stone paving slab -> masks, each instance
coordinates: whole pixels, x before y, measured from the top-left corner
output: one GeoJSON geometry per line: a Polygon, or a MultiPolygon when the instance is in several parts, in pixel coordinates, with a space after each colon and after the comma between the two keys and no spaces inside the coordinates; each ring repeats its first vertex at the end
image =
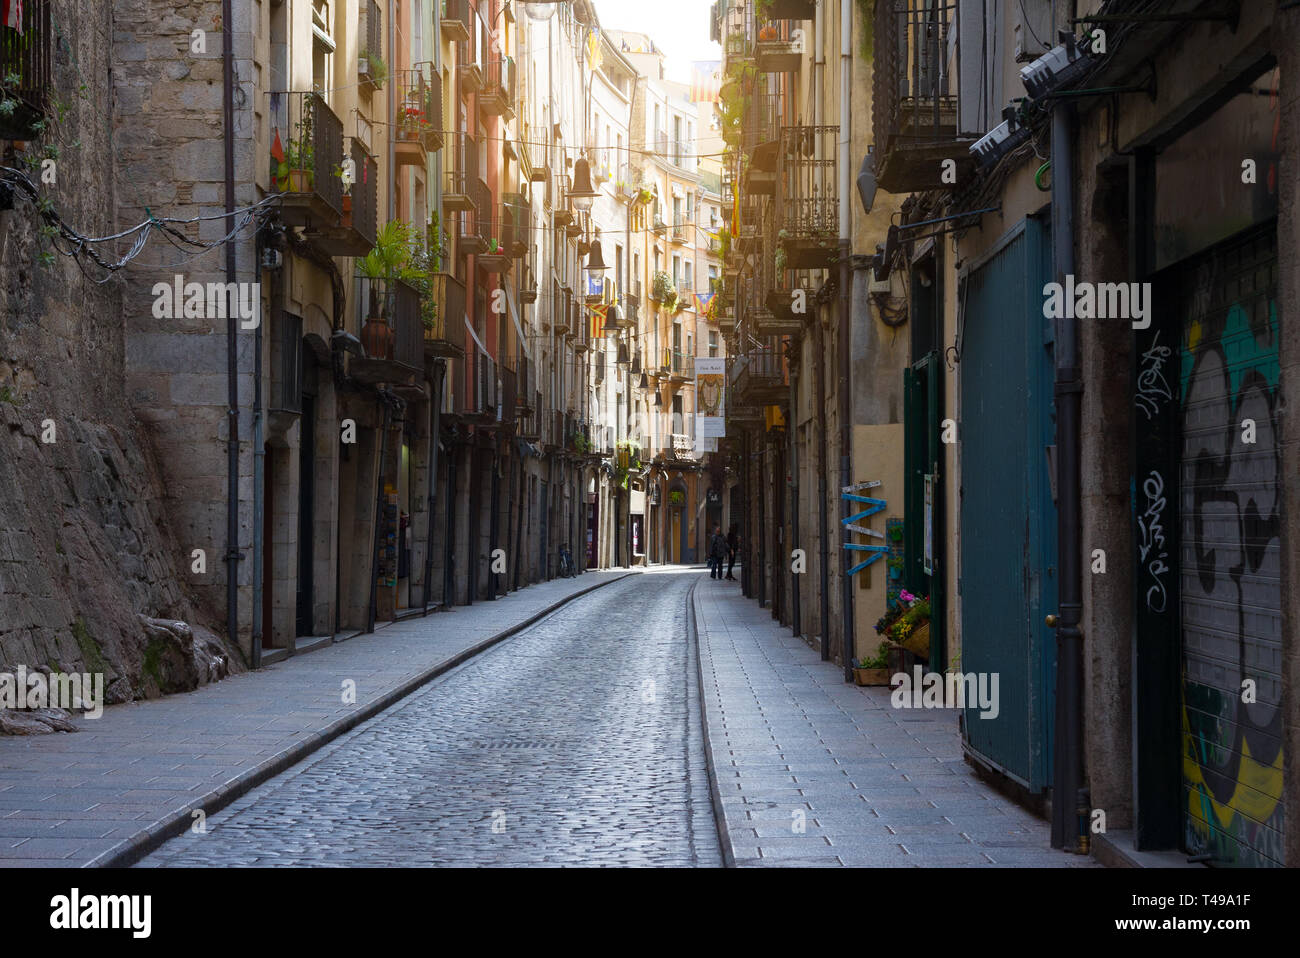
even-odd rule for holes
{"type": "Polygon", "coordinates": [[[615,568],[537,584],[504,597],[385,625],[370,635],[363,635],[180,695],[106,708],[99,720],[76,719],[80,732],[30,737],[0,736],[0,866],[113,866],[131,863],[172,835],[187,829],[197,808],[210,815],[442,673],[584,593],[635,573],[615,568]],[[342,689],[347,679],[355,683],[355,703],[344,703],[342,689]]]}
{"type": "Polygon", "coordinates": [[[729,865],[765,867],[1099,867],[1093,861],[1050,848],[1050,826],[991,788],[963,761],[956,710],[906,711],[891,708],[888,689],[862,688],[844,683],[842,672],[772,619],[769,611],[741,594],[738,583],[719,583],[701,576],[692,595],[710,769],[724,853],[729,865]]]}

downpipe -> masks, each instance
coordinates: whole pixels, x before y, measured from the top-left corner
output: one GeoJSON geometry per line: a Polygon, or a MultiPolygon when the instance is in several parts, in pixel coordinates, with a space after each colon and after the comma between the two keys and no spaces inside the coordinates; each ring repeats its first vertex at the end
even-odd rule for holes
{"type": "MultiPolygon", "coordinates": [[[[1056,622],[1057,655],[1056,708],[1051,845],[1075,853],[1087,854],[1087,797],[1083,790],[1082,717],[1082,633],[1080,627],[1082,610],[1080,444],[1082,378],[1079,363],[1078,322],[1069,310],[1066,317],[1057,320],[1055,385],[1058,461],[1059,612],[1056,622]]],[[[1072,142],[1075,131],[1075,114],[1069,103],[1060,101],[1053,107],[1051,132],[1053,252],[1057,282],[1075,271],[1073,239],[1074,215],[1072,188],[1074,182],[1072,142]]]]}
{"type": "Polygon", "coordinates": [[[379,456],[376,466],[376,492],[375,497],[376,507],[372,538],[371,563],[371,575],[366,634],[374,633],[376,623],[380,534],[384,501],[384,468],[387,452],[387,435],[389,430],[391,413],[390,406],[385,395],[381,394],[379,400],[383,410],[379,456]]]}
{"type": "MultiPolygon", "coordinates": [[[[852,273],[850,269],[852,239],[850,165],[852,38],[853,4],[840,0],[841,75],[838,174],[838,194],[840,235],[838,264],[839,276],[839,329],[837,338],[839,373],[837,393],[841,459],[840,472],[842,488],[852,485],[852,434],[850,385],[852,355],[851,344],[851,313],[852,273]]],[[[853,681],[854,611],[852,581],[848,573],[852,559],[851,551],[840,548],[840,566],[843,642],[843,670],[846,683],[853,681]]],[[[841,497],[840,519],[845,522],[851,514],[851,502],[841,497]]]]}
{"type": "Polygon", "coordinates": [[[440,443],[440,417],[447,360],[438,357],[434,363],[433,395],[431,399],[428,467],[429,473],[426,511],[428,516],[423,595],[424,616],[428,615],[432,582],[434,537],[436,525],[435,512],[440,443]]]}
{"type": "MultiPolygon", "coordinates": [[[[227,635],[232,644],[239,645],[238,564],[244,557],[239,548],[239,411],[237,341],[239,317],[231,309],[227,327],[227,376],[228,380],[227,441],[227,465],[228,475],[226,548],[225,552],[227,596],[227,635]]],[[[222,22],[227,26],[222,32],[223,81],[224,190],[227,233],[233,234],[235,226],[234,82],[233,19],[232,0],[222,0],[222,22]]],[[[231,234],[225,244],[225,278],[227,284],[235,284],[237,275],[235,239],[231,234]]],[[[250,635],[250,661],[255,668],[260,664],[260,653],[250,635]]]]}

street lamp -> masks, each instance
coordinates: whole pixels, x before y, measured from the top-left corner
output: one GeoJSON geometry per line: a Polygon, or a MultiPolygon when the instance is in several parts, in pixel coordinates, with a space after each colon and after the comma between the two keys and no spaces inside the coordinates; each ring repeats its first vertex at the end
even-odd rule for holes
{"type": "Polygon", "coordinates": [[[529,18],[538,22],[543,22],[550,19],[554,15],[557,5],[568,0],[526,0],[522,4],[524,11],[529,18]]]}
{"type": "Polygon", "coordinates": [[[592,207],[596,198],[599,194],[593,189],[589,163],[585,156],[581,156],[574,162],[573,185],[569,193],[569,197],[578,211],[589,211],[592,207]]]}

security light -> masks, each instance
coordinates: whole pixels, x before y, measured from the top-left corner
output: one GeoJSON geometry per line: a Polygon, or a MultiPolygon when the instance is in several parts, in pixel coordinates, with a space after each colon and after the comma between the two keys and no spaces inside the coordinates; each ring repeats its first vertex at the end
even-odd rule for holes
{"type": "Polygon", "coordinates": [[[1021,69],[1020,78],[1030,96],[1034,98],[1039,98],[1059,88],[1076,80],[1086,72],[1092,60],[1085,49],[1078,46],[1074,35],[1069,31],[1060,31],[1063,42],[1021,69]]]}

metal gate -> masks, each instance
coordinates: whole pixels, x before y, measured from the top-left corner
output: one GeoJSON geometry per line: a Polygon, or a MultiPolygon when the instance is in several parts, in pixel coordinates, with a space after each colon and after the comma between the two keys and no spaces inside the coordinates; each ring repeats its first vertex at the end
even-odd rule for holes
{"type": "Polygon", "coordinates": [[[1217,863],[1259,866],[1283,864],[1283,771],[1281,579],[1281,466],[1276,233],[1273,225],[1222,245],[1179,269],[1181,339],[1181,457],[1178,472],[1182,704],[1182,776],[1185,849],[1217,863]]]}
{"type": "Polygon", "coordinates": [[[1042,286],[1050,279],[1050,256],[1044,223],[1027,218],[998,242],[991,254],[964,274],[959,363],[960,549],[959,589],[962,651],[956,672],[981,674],[998,675],[997,717],[980,717],[993,712],[967,701],[964,716],[964,743],[969,754],[1037,793],[1050,782],[1055,651],[1052,631],[1044,626],[1044,617],[1057,609],[1057,521],[1049,465],[1054,448],[1052,323],[1043,316],[1042,286]]]}

